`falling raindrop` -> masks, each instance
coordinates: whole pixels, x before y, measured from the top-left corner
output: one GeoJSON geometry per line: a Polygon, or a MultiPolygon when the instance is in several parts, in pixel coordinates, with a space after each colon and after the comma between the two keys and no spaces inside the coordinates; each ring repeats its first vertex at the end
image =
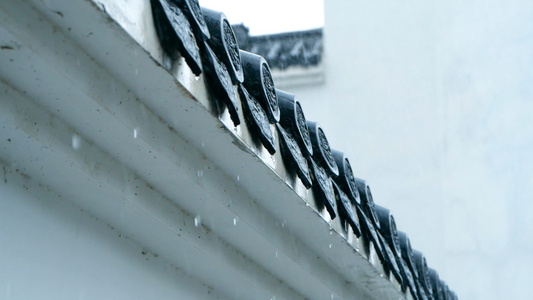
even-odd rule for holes
{"type": "Polygon", "coordinates": [[[203,148],[204,148],[205,145],[203,141],[201,144],[202,149],[203,148]]]}
{"type": "Polygon", "coordinates": [[[133,131],[133,135],[134,139],[137,139],[138,135],[138,130],[136,127],[133,131]]]}
{"type": "Polygon", "coordinates": [[[203,171],[201,170],[197,172],[197,177],[203,177],[203,171]]]}
{"type": "Polygon", "coordinates": [[[277,259],[278,257],[278,251],[276,249],[275,255],[277,259]]]}
{"type": "Polygon", "coordinates": [[[332,248],[332,244],[329,244],[329,248],[332,248]]]}
{"type": "Polygon", "coordinates": [[[237,181],[240,181],[240,175],[237,175],[237,181]]]}
{"type": "Polygon", "coordinates": [[[334,299],[334,293],[331,294],[331,299],[334,299]]]}
{"type": "Polygon", "coordinates": [[[196,217],[195,215],[194,222],[195,227],[199,227],[201,224],[201,218],[198,214],[196,217]]]}
{"type": "Polygon", "coordinates": [[[76,150],[78,150],[80,148],[81,144],[81,139],[79,135],[76,134],[72,136],[72,148],[76,150]]]}
{"type": "Polygon", "coordinates": [[[236,226],[238,221],[239,220],[235,217],[233,220],[234,227],[235,226],[236,226]]]}
{"type": "Polygon", "coordinates": [[[138,75],[138,69],[135,69],[135,75],[138,75]]]}

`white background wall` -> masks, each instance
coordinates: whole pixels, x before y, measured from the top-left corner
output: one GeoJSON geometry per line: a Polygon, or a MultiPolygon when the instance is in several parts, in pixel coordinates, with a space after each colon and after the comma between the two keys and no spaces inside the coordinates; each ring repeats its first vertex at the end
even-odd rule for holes
{"type": "Polygon", "coordinates": [[[530,271],[533,267],[533,201],[533,68],[533,2],[527,1],[325,1],[325,51],[326,85],[291,89],[299,97],[308,119],[319,121],[323,126],[332,146],[347,153],[357,176],[367,179],[372,189],[376,202],[391,209],[395,216],[399,229],[408,233],[414,247],[426,255],[428,262],[462,299],[531,299],[528,289],[533,283],[530,271]]]}

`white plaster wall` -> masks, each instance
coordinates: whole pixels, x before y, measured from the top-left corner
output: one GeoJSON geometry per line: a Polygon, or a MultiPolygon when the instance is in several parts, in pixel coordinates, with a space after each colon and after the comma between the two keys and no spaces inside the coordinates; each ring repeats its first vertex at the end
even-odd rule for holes
{"type": "Polygon", "coordinates": [[[210,288],[186,274],[154,253],[132,241],[101,221],[93,217],[53,191],[20,174],[11,166],[0,163],[2,171],[0,189],[0,299],[47,299],[64,300],[80,299],[212,299],[210,288]]]}
{"type": "Polygon", "coordinates": [[[289,89],[299,97],[308,119],[319,121],[323,126],[332,146],[347,153],[357,176],[367,179],[372,188],[376,202],[391,209],[395,216],[399,229],[408,233],[414,247],[425,254],[429,263],[462,299],[531,299],[526,287],[533,285],[529,269],[533,269],[533,201],[533,68],[533,2],[529,1],[357,1],[325,1],[325,55],[326,83],[322,85],[289,89]]]}

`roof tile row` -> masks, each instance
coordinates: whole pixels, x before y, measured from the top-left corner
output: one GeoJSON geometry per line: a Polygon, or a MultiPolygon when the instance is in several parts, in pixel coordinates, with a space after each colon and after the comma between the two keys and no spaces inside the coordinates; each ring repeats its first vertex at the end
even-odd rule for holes
{"type": "Polygon", "coordinates": [[[292,65],[309,65],[320,63],[322,45],[321,30],[282,34],[254,38],[242,33],[242,25],[235,32],[223,13],[199,7],[197,0],[151,0],[155,26],[163,48],[171,56],[178,54],[184,57],[191,70],[197,75],[204,72],[213,97],[228,109],[234,126],[241,126],[237,101],[242,101],[243,114],[250,131],[272,155],[277,151],[276,136],[280,139],[279,147],[287,169],[300,179],[305,187],[312,190],[318,205],[326,209],[331,219],[339,218],[346,230],[351,229],[354,234],[376,250],[387,276],[393,276],[401,284],[402,292],[411,294],[414,299],[457,299],[457,297],[439,277],[436,271],[428,267],[424,257],[421,253],[412,249],[407,234],[397,231],[393,215],[388,209],[375,205],[368,184],[363,180],[355,177],[349,160],[344,153],[331,148],[324,131],[318,123],[306,120],[300,103],[295,95],[276,89],[270,71],[270,64],[283,69],[292,65]],[[271,124],[275,124],[277,135],[273,132],[271,124]],[[239,46],[255,52],[260,55],[243,50],[239,46]]]}

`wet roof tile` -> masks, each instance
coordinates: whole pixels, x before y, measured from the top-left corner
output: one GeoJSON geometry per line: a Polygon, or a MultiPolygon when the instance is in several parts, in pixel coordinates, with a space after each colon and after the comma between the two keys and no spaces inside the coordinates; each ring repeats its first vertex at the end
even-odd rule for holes
{"type": "Polygon", "coordinates": [[[293,66],[307,67],[321,64],[322,56],[323,33],[322,28],[307,30],[265,35],[251,36],[247,27],[242,24],[232,25],[237,37],[240,48],[247,51],[261,55],[268,61],[270,67],[283,70],[293,66]]]}

